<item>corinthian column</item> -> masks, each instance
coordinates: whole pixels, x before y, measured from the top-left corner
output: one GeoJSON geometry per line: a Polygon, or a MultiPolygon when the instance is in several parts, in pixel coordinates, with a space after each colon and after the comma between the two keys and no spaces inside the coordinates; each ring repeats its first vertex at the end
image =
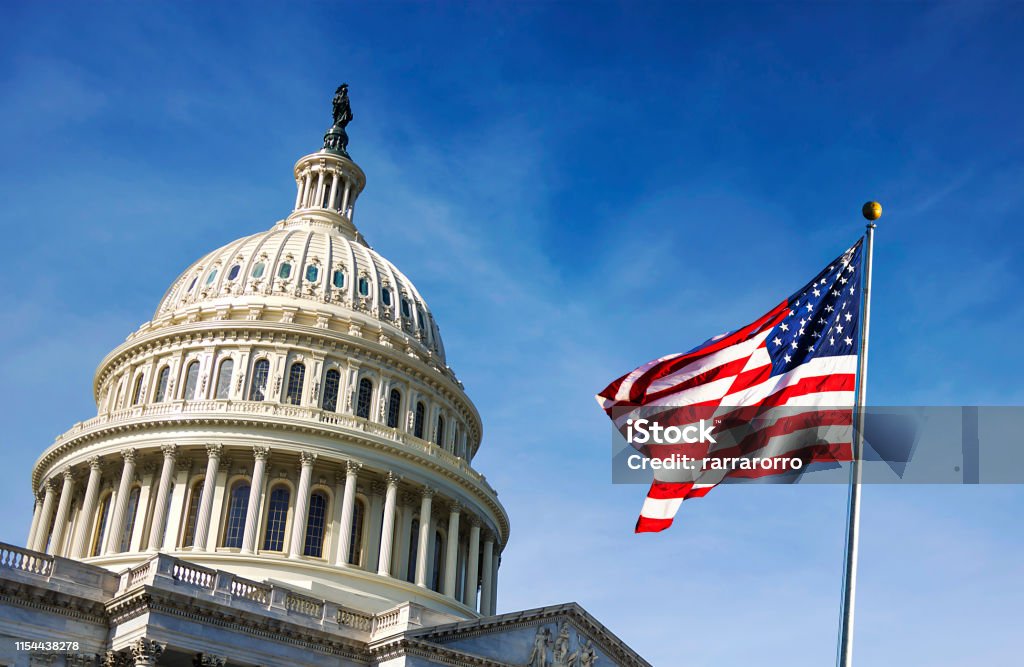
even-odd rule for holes
{"type": "Polygon", "coordinates": [[[387,483],[381,538],[380,554],[378,564],[378,574],[385,576],[390,576],[391,561],[398,485],[400,478],[393,473],[389,472],[386,479],[387,483]]]}
{"type": "Polygon", "coordinates": [[[489,534],[484,543],[483,551],[482,574],[482,583],[480,601],[480,613],[485,616],[491,615],[493,594],[492,584],[494,572],[493,565],[494,539],[489,534]]]}
{"type": "Polygon", "coordinates": [[[222,445],[207,445],[208,461],[196,524],[192,549],[198,551],[205,550],[208,536],[217,476],[219,469],[219,464],[223,449],[222,445]]]}
{"type": "Polygon", "coordinates": [[[361,464],[348,460],[346,470],[345,483],[342,508],[339,529],[339,540],[336,561],[336,565],[348,565],[351,546],[351,536],[353,520],[357,477],[361,464]]]}
{"type": "Polygon", "coordinates": [[[242,544],[242,553],[254,554],[258,520],[260,512],[260,503],[267,461],[269,454],[269,447],[253,447],[254,461],[254,467],[250,487],[250,493],[248,501],[242,544]]]}
{"type": "Polygon", "coordinates": [[[296,500],[292,537],[289,549],[289,557],[296,558],[304,552],[304,542],[310,492],[312,469],[317,454],[302,451],[300,455],[301,466],[300,477],[296,500]]]}
{"type": "Polygon", "coordinates": [[[72,558],[79,559],[85,556],[86,545],[93,525],[102,474],[99,456],[89,459],[90,474],[88,478],[84,500],[70,552],[72,558]]]}
{"type": "Polygon", "coordinates": [[[118,487],[113,515],[107,532],[108,536],[106,553],[120,553],[120,545],[126,517],[125,516],[129,499],[131,485],[134,478],[136,453],[134,449],[128,449],[121,452],[124,460],[120,482],[118,487]]]}
{"type": "Polygon", "coordinates": [[[133,660],[134,667],[150,667],[157,664],[167,645],[143,638],[134,641],[130,648],[133,660]]]}
{"type": "Polygon", "coordinates": [[[160,447],[164,457],[152,516],[151,529],[148,544],[149,551],[157,551],[163,544],[166,526],[167,510],[172,479],[175,467],[177,447],[173,444],[166,444],[160,447]]]}
{"type": "Polygon", "coordinates": [[[443,589],[444,595],[455,598],[459,538],[459,527],[461,507],[458,502],[453,502],[450,509],[446,546],[446,554],[443,589]]]}
{"type": "Polygon", "coordinates": [[[35,534],[34,543],[29,547],[33,550],[38,551],[45,549],[47,541],[52,513],[56,495],[56,482],[52,479],[45,481],[45,494],[40,516],[40,521],[35,534]]]}
{"type": "Polygon", "coordinates": [[[419,533],[415,583],[423,587],[427,587],[427,576],[428,554],[430,539],[430,521],[432,500],[434,490],[426,486],[423,491],[419,519],[419,533]]]}
{"type": "Polygon", "coordinates": [[[478,585],[478,574],[480,550],[480,521],[475,517],[471,516],[470,521],[469,546],[467,558],[467,566],[466,581],[463,593],[463,603],[471,608],[476,608],[476,600],[478,585]]]}
{"type": "Polygon", "coordinates": [[[63,485],[54,523],[54,527],[51,538],[48,553],[62,556],[62,545],[74,492],[74,476],[70,467],[63,472],[63,485]]]}
{"type": "Polygon", "coordinates": [[[31,549],[33,545],[40,521],[40,518],[42,513],[43,499],[41,494],[37,492],[34,496],[34,507],[32,520],[28,537],[25,543],[26,548],[31,549]]]}

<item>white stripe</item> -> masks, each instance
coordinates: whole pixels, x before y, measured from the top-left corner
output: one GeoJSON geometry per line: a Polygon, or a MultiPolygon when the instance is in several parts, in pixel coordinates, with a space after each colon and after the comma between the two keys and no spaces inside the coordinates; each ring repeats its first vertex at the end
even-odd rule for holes
{"type": "Polygon", "coordinates": [[[628,400],[629,396],[629,392],[633,385],[643,374],[656,365],[669,360],[683,356],[682,354],[672,354],[646,363],[632,371],[620,385],[615,397],[616,401],[628,400]]]}
{"type": "MultiPolygon", "coordinates": [[[[756,349],[760,341],[756,338],[741,342],[697,359],[680,369],[651,383],[646,393],[651,394],[657,393],[687,381],[703,373],[733,361],[747,357],[756,349]]],[[[763,341],[763,335],[758,335],[763,341]]]]}
{"type": "Polygon", "coordinates": [[[658,499],[647,497],[644,502],[641,511],[641,516],[653,519],[670,519],[674,517],[683,500],[682,498],[662,499],[658,499]]]}
{"type": "Polygon", "coordinates": [[[737,406],[751,406],[756,405],[777,391],[791,385],[795,384],[804,378],[829,376],[835,374],[854,374],[856,370],[856,355],[817,357],[802,364],[785,373],[769,378],[763,382],[728,396],[728,402],[737,406]]]}

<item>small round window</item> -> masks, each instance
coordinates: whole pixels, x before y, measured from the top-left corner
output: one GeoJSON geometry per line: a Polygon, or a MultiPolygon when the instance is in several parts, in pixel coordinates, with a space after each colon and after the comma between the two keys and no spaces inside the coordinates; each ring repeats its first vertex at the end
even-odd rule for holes
{"type": "Polygon", "coordinates": [[[290,263],[284,263],[280,265],[278,273],[278,277],[282,279],[288,279],[290,276],[292,267],[290,263]]]}
{"type": "Polygon", "coordinates": [[[364,296],[368,296],[369,292],[369,280],[365,277],[360,277],[358,283],[358,290],[360,295],[364,296]]]}
{"type": "Polygon", "coordinates": [[[208,275],[204,284],[208,285],[212,284],[216,278],[218,273],[217,269],[213,269],[208,275]]]}
{"type": "Polygon", "coordinates": [[[228,280],[235,280],[238,276],[240,270],[240,266],[236,264],[232,266],[229,270],[228,276],[228,280]]]}
{"type": "Polygon", "coordinates": [[[335,270],[333,274],[332,281],[334,287],[339,288],[343,288],[345,284],[345,275],[343,271],[339,270],[335,270]]]}
{"type": "Polygon", "coordinates": [[[307,266],[305,274],[305,277],[308,282],[316,282],[318,279],[319,273],[319,269],[316,265],[312,265],[312,264],[307,266]]]}
{"type": "Polygon", "coordinates": [[[411,305],[408,299],[403,297],[401,300],[401,309],[402,315],[406,318],[411,318],[411,305]]]}
{"type": "Polygon", "coordinates": [[[381,299],[382,297],[382,303],[386,306],[390,307],[392,304],[392,299],[391,290],[387,288],[382,290],[381,299]]]}
{"type": "Polygon", "coordinates": [[[265,268],[265,264],[262,262],[258,262],[254,267],[251,274],[253,278],[260,278],[264,274],[265,268]]]}

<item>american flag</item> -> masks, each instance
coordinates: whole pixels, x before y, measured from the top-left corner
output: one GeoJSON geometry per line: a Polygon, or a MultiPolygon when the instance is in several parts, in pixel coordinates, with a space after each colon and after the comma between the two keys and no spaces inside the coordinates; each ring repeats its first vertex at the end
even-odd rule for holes
{"type": "MultiPolygon", "coordinates": [[[[650,445],[640,450],[651,458],[664,458],[687,450],[705,458],[736,457],[799,457],[803,463],[850,460],[857,363],[863,238],[859,240],[820,272],[810,283],[751,323],[735,331],[712,338],[687,353],[671,355],[652,361],[615,380],[596,397],[619,431],[625,431],[627,418],[644,417],[675,424],[695,421],[697,415],[714,417],[718,443],[686,450],[682,445],[650,445]]],[[[761,470],[702,470],[685,474],[657,470],[636,526],[636,532],[660,531],[669,527],[683,499],[705,496],[711,488],[731,477],[765,477],[793,471],[761,470]]]]}

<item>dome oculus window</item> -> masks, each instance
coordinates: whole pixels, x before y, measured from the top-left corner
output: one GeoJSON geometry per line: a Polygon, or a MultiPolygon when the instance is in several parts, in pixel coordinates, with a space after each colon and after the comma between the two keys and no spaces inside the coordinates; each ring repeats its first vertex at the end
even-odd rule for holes
{"type": "Polygon", "coordinates": [[[343,271],[339,270],[335,270],[333,274],[332,281],[333,286],[340,289],[344,287],[345,283],[345,275],[343,271]]]}
{"type": "Polygon", "coordinates": [[[254,278],[259,278],[263,276],[265,269],[265,264],[262,262],[258,262],[253,268],[251,275],[254,278]]]}
{"type": "Polygon", "coordinates": [[[369,295],[369,280],[365,277],[360,277],[358,281],[358,291],[360,295],[365,297],[369,295]]]}
{"type": "Polygon", "coordinates": [[[315,282],[318,280],[319,272],[319,268],[315,265],[309,264],[306,269],[305,277],[308,282],[315,282]]]}
{"type": "Polygon", "coordinates": [[[227,278],[232,281],[237,278],[240,270],[240,266],[236,264],[229,269],[227,278]]]}
{"type": "Polygon", "coordinates": [[[213,269],[208,275],[205,282],[206,285],[211,285],[216,278],[218,273],[217,269],[213,269]]]}
{"type": "Polygon", "coordinates": [[[278,273],[278,277],[282,279],[287,279],[290,277],[292,268],[291,264],[286,262],[280,265],[278,273]]]}

